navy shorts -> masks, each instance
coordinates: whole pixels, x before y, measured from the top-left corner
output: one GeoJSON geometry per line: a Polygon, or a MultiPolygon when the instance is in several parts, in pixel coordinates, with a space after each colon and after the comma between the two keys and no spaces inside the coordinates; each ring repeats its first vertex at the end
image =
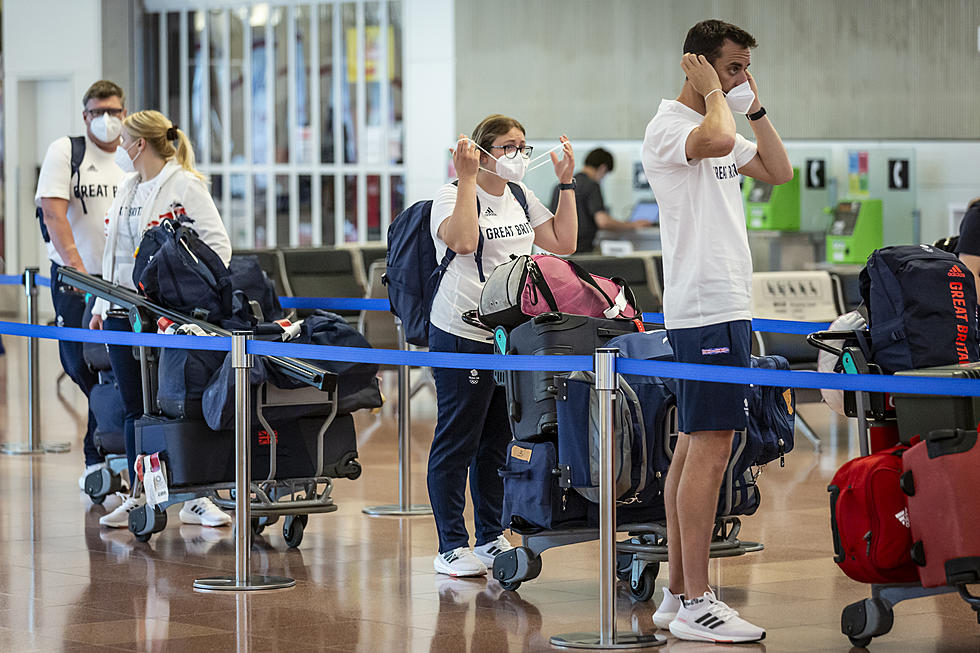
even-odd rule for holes
{"type": "MultiPolygon", "coordinates": [[[[678,429],[685,433],[721,430],[741,430],[747,426],[746,385],[690,380],[678,380],[678,429]]],[[[751,350],[751,321],[741,320],[698,327],[668,330],[668,337],[677,362],[701,364],[749,367],[751,350]]]]}

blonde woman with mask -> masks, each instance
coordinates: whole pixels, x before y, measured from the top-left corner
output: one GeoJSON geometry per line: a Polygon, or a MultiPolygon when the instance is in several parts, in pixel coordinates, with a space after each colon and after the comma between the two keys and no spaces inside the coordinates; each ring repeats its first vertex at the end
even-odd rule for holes
{"type": "MultiPolygon", "coordinates": [[[[194,153],[186,134],[160,112],[148,110],[129,115],[123,122],[120,145],[132,162],[135,172],[123,177],[113,203],[106,216],[106,242],[102,263],[103,278],[127,288],[136,289],[133,280],[134,255],[146,230],[183,212],[194,221],[190,225],[227,265],[231,257],[230,241],[207,186],[206,178],[195,169],[194,153]]],[[[119,385],[125,409],[124,432],[132,487],[133,468],[135,461],[135,421],[144,413],[139,363],[128,346],[108,346],[110,360],[119,385]]],[[[206,497],[184,503],[179,515],[183,523],[219,526],[231,524],[231,518],[206,497]]],[[[94,308],[90,328],[130,331],[128,319],[109,313],[109,303],[99,298],[94,308]]],[[[120,495],[121,505],[100,519],[100,525],[116,528],[127,528],[129,513],[143,505],[146,499],[120,495]]]]}

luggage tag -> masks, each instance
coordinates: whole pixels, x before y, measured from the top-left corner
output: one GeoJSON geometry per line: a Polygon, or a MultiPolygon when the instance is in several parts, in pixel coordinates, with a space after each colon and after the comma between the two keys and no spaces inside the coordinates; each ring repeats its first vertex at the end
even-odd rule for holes
{"type": "Polygon", "coordinates": [[[159,453],[140,456],[137,461],[137,472],[143,483],[147,504],[153,506],[166,502],[169,498],[169,490],[166,479],[165,461],[161,460],[159,453]]]}

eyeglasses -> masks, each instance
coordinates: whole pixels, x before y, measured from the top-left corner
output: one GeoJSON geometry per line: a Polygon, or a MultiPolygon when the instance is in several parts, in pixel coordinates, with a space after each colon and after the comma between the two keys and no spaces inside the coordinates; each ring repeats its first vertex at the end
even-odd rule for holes
{"type": "Polygon", "coordinates": [[[533,150],[533,146],[523,145],[519,147],[512,145],[505,145],[499,146],[491,144],[490,149],[500,149],[504,150],[504,156],[511,159],[515,158],[519,150],[525,158],[530,158],[533,150]]]}
{"type": "Polygon", "coordinates": [[[84,111],[92,118],[97,118],[107,114],[113,117],[119,117],[124,110],[120,108],[96,108],[94,109],[84,111]]]}

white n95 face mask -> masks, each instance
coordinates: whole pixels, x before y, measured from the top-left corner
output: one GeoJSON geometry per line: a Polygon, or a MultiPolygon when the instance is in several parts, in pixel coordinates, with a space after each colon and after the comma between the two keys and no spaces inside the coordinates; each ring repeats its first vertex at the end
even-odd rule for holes
{"type": "Polygon", "coordinates": [[[118,146],[115,152],[114,159],[117,165],[121,168],[124,173],[136,172],[131,158],[126,150],[120,146],[118,146]]]}
{"type": "Polygon", "coordinates": [[[99,140],[105,143],[110,143],[116,140],[121,133],[122,123],[120,119],[106,114],[104,114],[92,120],[91,125],[92,134],[99,140]]]}
{"type": "Polygon", "coordinates": [[[733,113],[746,114],[750,108],[756,97],[748,81],[747,81],[729,90],[725,97],[726,101],[733,113]]]}
{"type": "Polygon", "coordinates": [[[496,159],[496,175],[509,182],[520,182],[524,177],[528,167],[528,160],[520,152],[513,158],[508,158],[503,155],[496,159]]]}

